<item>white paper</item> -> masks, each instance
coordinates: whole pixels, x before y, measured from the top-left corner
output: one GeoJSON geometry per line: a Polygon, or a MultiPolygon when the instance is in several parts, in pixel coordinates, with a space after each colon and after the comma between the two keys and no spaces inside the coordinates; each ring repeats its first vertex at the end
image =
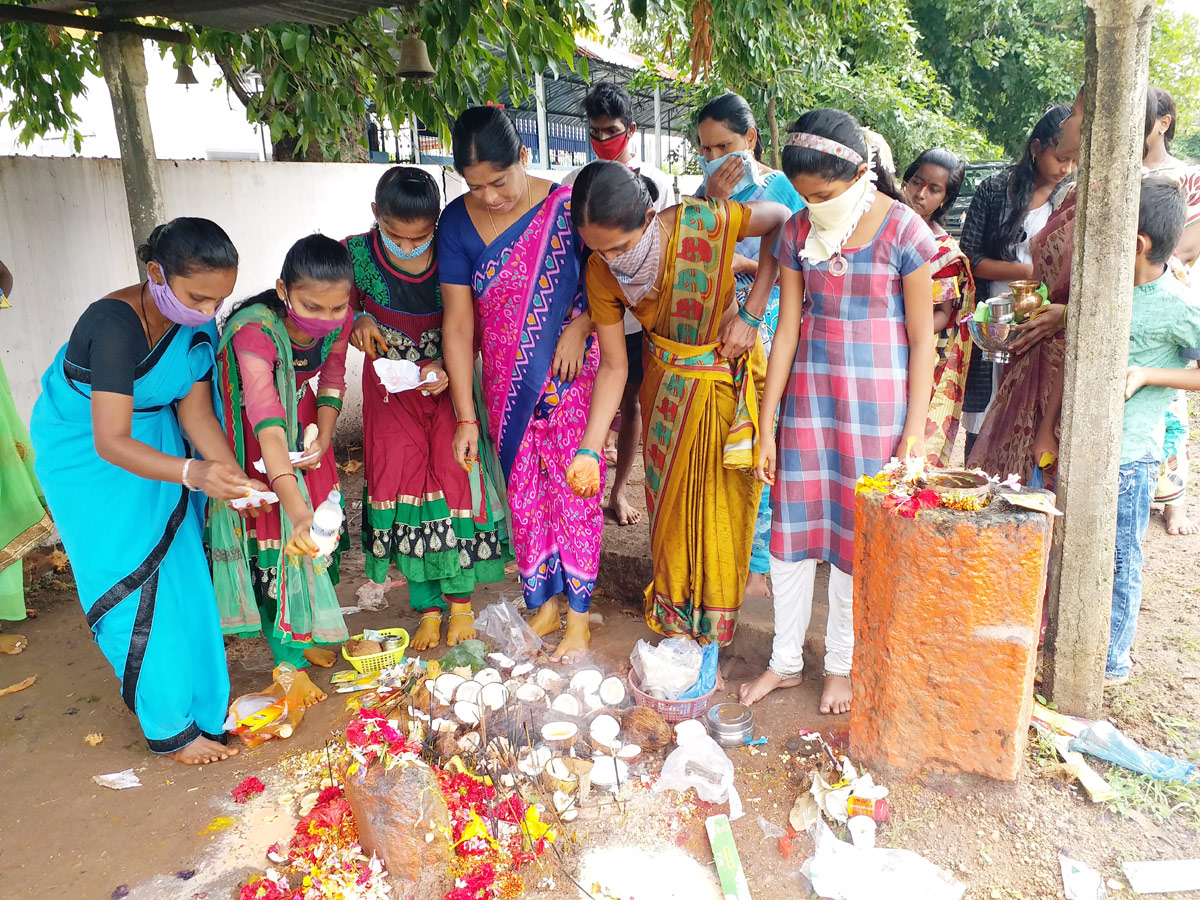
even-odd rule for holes
{"type": "Polygon", "coordinates": [[[1086,864],[1060,853],[1060,865],[1064,886],[1064,893],[1067,900],[1107,900],[1108,896],[1102,879],[1098,872],[1086,864]]]}
{"type": "Polygon", "coordinates": [[[270,491],[263,491],[251,490],[248,496],[241,498],[236,498],[229,501],[231,506],[235,509],[240,510],[255,506],[260,506],[264,504],[273,504],[278,503],[279,499],[275,493],[270,491]]]}
{"type": "Polygon", "coordinates": [[[1177,892],[1200,890],[1200,859],[1149,861],[1124,862],[1122,869],[1134,892],[1141,894],[1177,892]]]}
{"type": "Polygon", "coordinates": [[[801,871],[808,877],[817,896],[834,900],[960,900],[967,888],[948,872],[918,854],[908,850],[875,848],[860,849],[835,837],[824,821],[818,819],[809,831],[814,840],[815,852],[804,864],[801,871]]]}
{"type": "Polygon", "coordinates": [[[391,393],[397,393],[417,388],[437,381],[437,374],[431,370],[422,380],[421,370],[417,365],[407,360],[394,360],[381,357],[374,360],[373,364],[375,371],[384,387],[391,393]]]}
{"type": "MultiPolygon", "coordinates": [[[[293,466],[306,459],[305,453],[301,451],[289,452],[289,460],[293,466]]],[[[254,467],[260,474],[266,474],[266,468],[264,460],[261,458],[254,463],[254,467]]]]}
{"type": "Polygon", "coordinates": [[[98,785],[118,790],[142,786],[140,781],[133,769],[129,768],[120,772],[104,775],[92,776],[92,780],[98,785]]]}

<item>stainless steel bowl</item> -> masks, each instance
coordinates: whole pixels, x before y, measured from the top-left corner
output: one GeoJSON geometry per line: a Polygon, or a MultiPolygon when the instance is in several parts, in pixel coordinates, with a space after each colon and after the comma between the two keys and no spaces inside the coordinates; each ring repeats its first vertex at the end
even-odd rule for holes
{"type": "Polygon", "coordinates": [[[982,356],[985,361],[1008,363],[1012,360],[1008,348],[1018,335],[1011,322],[995,322],[981,323],[968,316],[967,320],[969,331],[974,342],[983,352],[982,356]]]}
{"type": "Polygon", "coordinates": [[[726,702],[710,707],[705,716],[705,722],[711,735],[718,744],[727,747],[740,747],[753,738],[754,712],[740,703],[726,702]]]}

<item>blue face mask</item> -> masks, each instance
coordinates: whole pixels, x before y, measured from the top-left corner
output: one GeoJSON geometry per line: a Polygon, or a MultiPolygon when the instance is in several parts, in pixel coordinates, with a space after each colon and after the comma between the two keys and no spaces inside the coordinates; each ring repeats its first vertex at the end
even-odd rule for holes
{"type": "Polygon", "coordinates": [[[393,241],[380,229],[378,229],[379,236],[388,252],[398,259],[403,260],[410,260],[415,259],[421,256],[428,250],[432,243],[433,238],[432,234],[427,241],[410,251],[406,251],[393,241]]]}
{"type": "Polygon", "coordinates": [[[699,161],[704,177],[705,183],[730,157],[740,157],[743,162],[743,176],[733,189],[732,194],[736,194],[751,187],[755,184],[754,171],[754,161],[752,153],[748,150],[744,150],[723,155],[710,161],[701,156],[699,161]]]}

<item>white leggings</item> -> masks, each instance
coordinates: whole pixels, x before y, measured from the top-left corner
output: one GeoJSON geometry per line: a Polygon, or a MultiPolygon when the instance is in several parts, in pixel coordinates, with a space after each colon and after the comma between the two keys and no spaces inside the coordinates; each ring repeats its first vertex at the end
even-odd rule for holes
{"type": "MultiPolygon", "coordinates": [[[[769,669],[782,678],[798,677],[803,669],[803,645],[811,617],[817,559],[808,559],[796,562],[783,561],[772,555],[770,560],[774,609],[774,634],[769,669]]],[[[849,676],[851,672],[854,640],[853,619],[853,577],[831,565],[829,584],[829,611],[826,634],[825,674],[849,676]]]]}

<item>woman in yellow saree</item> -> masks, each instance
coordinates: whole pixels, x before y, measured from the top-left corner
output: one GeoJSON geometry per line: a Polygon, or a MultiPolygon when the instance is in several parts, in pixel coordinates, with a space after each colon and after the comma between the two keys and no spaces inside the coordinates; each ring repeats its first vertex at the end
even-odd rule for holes
{"type": "MultiPolygon", "coordinates": [[[[654,185],[618,163],[596,162],[586,167],[573,185],[572,219],[585,243],[594,251],[586,266],[588,304],[605,350],[618,342],[605,340],[605,329],[620,330],[624,311],[629,308],[643,325],[648,341],[646,373],[641,392],[643,441],[654,575],[644,594],[648,626],[664,635],[687,635],[724,646],[732,640],[747,576],[757,509],[762,487],[752,476],[757,442],[757,418],[766,361],[758,330],[778,268],[773,257],[761,259],[756,280],[743,307],[734,302],[735,282],[731,266],[735,243],[747,237],[772,237],[791,213],[784,205],[768,202],[744,203],[690,198],[657,214],[654,209],[654,185]]],[[[610,422],[619,396],[597,392],[593,398],[591,420],[610,422]]]]}

